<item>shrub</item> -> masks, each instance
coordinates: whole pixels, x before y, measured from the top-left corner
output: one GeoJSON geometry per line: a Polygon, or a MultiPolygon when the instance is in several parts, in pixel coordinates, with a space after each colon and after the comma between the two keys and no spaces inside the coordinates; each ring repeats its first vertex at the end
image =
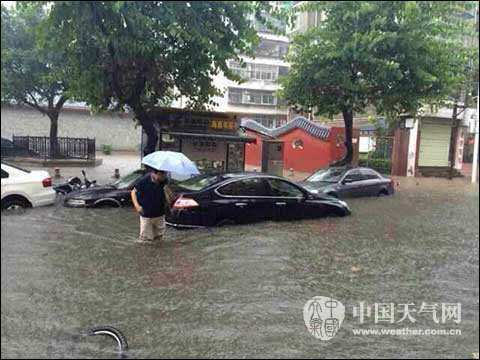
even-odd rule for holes
{"type": "Polygon", "coordinates": [[[108,144],[104,144],[102,150],[105,155],[110,155],[112,151],[112,145],[108,144]]]}
{"type": "Polygon", "coordinates": [[[392,165],[392,161],[391,160],[383,159],[360,159],[359,162],[359,166],[372,168],[373,169],[383,174],[385,174],[390,175],[391,173],[392,165]]]}

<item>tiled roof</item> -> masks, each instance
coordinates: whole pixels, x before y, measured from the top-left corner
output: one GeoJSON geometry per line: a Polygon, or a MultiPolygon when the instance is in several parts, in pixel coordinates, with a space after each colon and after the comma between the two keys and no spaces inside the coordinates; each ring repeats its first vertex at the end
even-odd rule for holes
{"type": "Polygon", "coordinates": [[[254,120],[246,118],[242,118],[241,121],[241,126],[245,129],[251,130],[266,136],[273,137],[272,133],[272,129],[266,127],[259,123],[254,120]]]}
{"type": "Polygon", "coordinates": [[[264,126],[253,120],[249,119],[242,119],[241,126],[246,129],[252,130],[261,134],[276,138],[294,129],[298,128],[302,129],[306,132],[315,137],[323,140],[328,139],[330,132],[330,128],[325,126],[319,125],[303,117],[298,117],[293,120],[282,126],[274,129],[270,129],[264,126]]]}

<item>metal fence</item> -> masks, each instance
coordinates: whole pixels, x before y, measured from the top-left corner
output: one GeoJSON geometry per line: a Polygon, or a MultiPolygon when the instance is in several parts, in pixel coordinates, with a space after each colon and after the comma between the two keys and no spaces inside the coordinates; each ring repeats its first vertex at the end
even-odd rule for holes
{"type": "Polygon", "coordinates": [[[53,142],[51,142],[49,137],[21,136],[13,136],[12,147],[8,152],[15,156],[49,159],[72,159],[95,160],[96,147],[95,144],[95,139],[59,137],[53,142]]]}
{"type": "Polygon", "coordinates": [[[393,153],[394,137],[388,136],[384,137],[376,137],[375,145],[375,149],[362,158],[362,156],[359,160],[359,165],[369,167],[374,169],[378,171],[383,174],[391,174],[392,168],[392,157],[393,153]]]}

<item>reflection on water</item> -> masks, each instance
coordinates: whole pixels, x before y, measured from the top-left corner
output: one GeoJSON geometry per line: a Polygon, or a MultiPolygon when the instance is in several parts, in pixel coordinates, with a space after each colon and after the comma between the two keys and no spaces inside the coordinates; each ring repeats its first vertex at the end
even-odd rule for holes
{"type": "MultiPolygon", "coordinates": [[[[393,197],[351,200],[353,215],[346,218],[330,218],[292,223],[267,223],[187,231],[168,228],[165,242],[159,247],[133,245],[139,229],[138,218],[132,209],[71,209],[58,206],[30,210],[19,216],[1,216],[1,309],[2,357],[77,358],[114,358],[119,356],[114,339],[106,337],[85,337],[81,335],[86,329],[105,324],[120,328],[129,341],[129,358],[178,357],[413,357],[465,357],[478,348],[478,191],[452,187],[431,193],[428,186],[401,190],[393,197]],[[351,309],[360,302],[462,302],[462,337],[375,337],[355,337],[350,333],[356,323],[351,309]],[[345,322],[335,338],[326,343],[312,337],[304,326],[303,309],[306,301],[315,296],[332,297],[342,302],[346,309],[345,322]]],[[[434,324],[419,321],[415,326],[426,329],[434,324]]]]}

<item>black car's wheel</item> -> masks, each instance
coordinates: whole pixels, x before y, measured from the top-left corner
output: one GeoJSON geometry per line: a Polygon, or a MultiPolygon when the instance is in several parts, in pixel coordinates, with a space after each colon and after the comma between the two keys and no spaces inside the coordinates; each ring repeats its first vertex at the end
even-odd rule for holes
{"type": "Polygon", "coordinates": [[[24,212],[26,208],[31,207],[31,205],[28,201],[28,200],[20,196],[12,196],[10,197],[5,198],[7,199],[2,200],[1,206],[2,212],[11,213],[22,213],[24,212]]]}
{"type": "Polygon", "coordinates": [[[95,206],[97,208],[119,208],[120,206],[120,204],[114,201],[110,200],[99,201],[95,206]]]}
{"type": "Polygon", "coordinates": [[[216,226],[220,227],[228,225],[234,225],[237,223],[233,220],[229,219],[223,219],[218,221],[217,220],[216,226]]]}
{"type": "Polygon", "coordinates": [[[381,197],[382,196],[387,196],[389,195],[388,190],[384,189],[383,189],[381,190],[380,190],[377,196],[381,197]]]}

